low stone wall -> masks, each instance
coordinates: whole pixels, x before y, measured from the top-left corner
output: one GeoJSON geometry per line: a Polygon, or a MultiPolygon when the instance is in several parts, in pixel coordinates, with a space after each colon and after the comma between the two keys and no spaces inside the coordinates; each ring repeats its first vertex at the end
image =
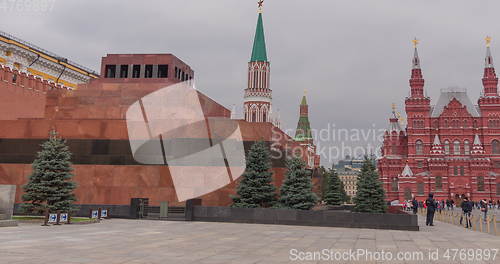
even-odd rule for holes
{"type": "Polygon", "coordinates": [[[327,210],[323,211],[313,211],[295,210],[279,209],[249,208],[214,207],[198,206],[194,206],[192,221],[222,222],[245,223],[270,224],[287,225],[316,226],[356,228],[384,229],[418,231],[419,229],[416,215],[402,214],[357,213],[352,212],[327,210]]]}
{"type": "MultiPolygon", "coordinates": [[[[108,209],[109,217],[114,218],[133,218],[130,214],[130,205],[108,205],[90,204],[80,205],[76,204],[75,207],[75,212],[72,213],[72,216],[79,217],[88,217],[91,209],[96,210],[99,208],[108,209]]],[[[31,215],[31,213],[27,213],[23,211],[20,204],[15,204],[14,209],[14,215],[31,215]]]]}

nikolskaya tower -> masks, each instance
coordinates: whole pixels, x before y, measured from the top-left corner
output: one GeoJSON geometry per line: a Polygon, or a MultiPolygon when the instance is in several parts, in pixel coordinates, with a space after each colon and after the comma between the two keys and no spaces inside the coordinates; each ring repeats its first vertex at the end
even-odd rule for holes
{"type": "Polygon", "coordinates": [[[244,117],[247,122],[272,122],[272,91],[270,88],[270,63],[267,57],[266,47],[263,23],[262,7],[263,1],[259,1],[258,18],[251,58],[248,64],[248,83],[244,93],[244,117]]]}

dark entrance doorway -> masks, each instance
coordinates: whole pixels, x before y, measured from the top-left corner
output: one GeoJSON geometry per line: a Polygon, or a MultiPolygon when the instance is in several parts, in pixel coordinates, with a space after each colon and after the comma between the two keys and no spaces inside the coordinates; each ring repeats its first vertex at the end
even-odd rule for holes
{"type": "Polygon", "coordinates": [[[149,207],[149,198],[133,198],[131,199],[130,208],[130,214],[131,218],[139,219],[140,218],[144,218],[148,216],[148,212],[147,208],[149,207]]]}

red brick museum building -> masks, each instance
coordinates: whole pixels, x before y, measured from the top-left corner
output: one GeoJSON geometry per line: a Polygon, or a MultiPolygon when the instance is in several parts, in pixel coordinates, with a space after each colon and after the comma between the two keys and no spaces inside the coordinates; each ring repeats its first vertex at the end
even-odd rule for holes
{"type": "Polygon", "coordinates": [[[473,104],[466,91],[455,88],[441,91],[440,97],[435,105],[431,105],[431,98],[425,96],[424,79],[415,41],[415,53],[413,58],[410,83],[410,94],[405,100],[405,108],[408,122],[407,127],[403,129],[396,114],[390,119],[390,127],[385,133],[381,150],[382,155],[377,164],[388,201],[411,199],[413,195],[419,200],[424,200],[430,193],[434,193],[436,199],[440,200],[453,199],[457,201],[465,196],[475,201],[482,199],[497,201],[500,197],[500,97],[498,91],[498,79],[496,75],[490,48],[491,39],[487,37],[487,47],[483,79],[483,90],[477,101],[477,105],[473,104]]]}

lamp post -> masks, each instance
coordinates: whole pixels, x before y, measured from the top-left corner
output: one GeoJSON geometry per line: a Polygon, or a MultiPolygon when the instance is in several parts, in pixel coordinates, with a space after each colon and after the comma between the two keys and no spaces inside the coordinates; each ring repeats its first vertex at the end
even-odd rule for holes
{"type": "Polygon", "coordinates": [[[492,182],[493,180],[496,184],[496,178],[497,174],[494,172],[490,172],[489,175],[490,176],[489,179],[489,185],[490,201],[494,202],[493,201],[492,186],[492,182]]]}

